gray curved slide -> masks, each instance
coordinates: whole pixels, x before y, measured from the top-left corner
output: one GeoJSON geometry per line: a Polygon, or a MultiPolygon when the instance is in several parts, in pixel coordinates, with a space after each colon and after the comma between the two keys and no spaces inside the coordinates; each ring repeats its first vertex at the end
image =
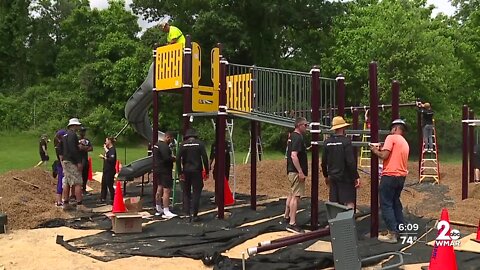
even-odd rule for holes
{"type": "MultiPolygon", "coordinates": [[[[137,133],[138,133],[148,141],[151,141],[152,137],[152,128],[148,114],[148,109],[151,105],[153,101],[153,96],[152,92],[153,86],[153,64],[152,62],[147,76],[144,81],[131,97],[129,99],[125,107],[125,117],[137,133]]],[[[139,177],[150,171],[152,167],[152,156],[148,156],[137,160],[127,165],[123,166],[118,175],[118,180],[125,181],[133,180],[134,178],[139,177]]],[[[164,136],[164,132],[159,132],[159,138],[164,136]]]]}

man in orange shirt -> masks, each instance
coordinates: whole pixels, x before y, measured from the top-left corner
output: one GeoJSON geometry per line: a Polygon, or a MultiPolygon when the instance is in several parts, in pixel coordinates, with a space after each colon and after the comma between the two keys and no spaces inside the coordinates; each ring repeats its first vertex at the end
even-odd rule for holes
{"type": "Polygon", "coordinates": [[[376,155],[383,160],[383,170],[379,189],[380,197],[380,206],[383,218],[388,230],[387,235],[379,235],[378,240],[383,242],[394,243],[398,243],[399,225],[404,223],[403,210],[402,204],[400,200],[400,196],[403,189],[406,177],[408,173],[407,166],[409,151],[409,147],[408,143],[403,136],[407,129],[406,123],[400,119],[396,119],[391,124],[391,132],[387,137],[381,151],[377,145],[370,145],[372,153],[376,155]]]}

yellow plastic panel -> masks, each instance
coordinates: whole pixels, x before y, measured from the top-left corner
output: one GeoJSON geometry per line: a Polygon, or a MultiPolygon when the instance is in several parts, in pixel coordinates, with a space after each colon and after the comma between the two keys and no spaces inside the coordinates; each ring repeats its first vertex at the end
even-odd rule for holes
{"type": "Polygon", "coordinates": [[[194,88],[192,91],[192,112],[213,112],[218,111],[219,105],[219,92],[212,87],[206,86],[199,86],[199,88],[194,88]]]}
{"type": "Polygon", "coordinates": [[[197,88],[199,87],[199,83],[201,76],[201,48],[198,43],[194,42],[192,42],[192,80],[193,88],[197,88]]]}
{"type": "Polygon", "coordinates": [[[251,113],[251,74],[247,73],[248,74],[241,74],[237,75],[227,76],[227,105],[229,109],[251,113]]]}
{"type": "Polygon", "coordinates": [[[155,63],[156,67],[155,74],[156,85],[155,86],[157,91],[177,89],[181,88],[183,84],[182,80],[183,64],[183,44],[179,43],[169,45],[160,47],[156,49],[156,56],[155,63]]]}
{"type": "Polygon", "coordinates": [[[220,80],[220,52],[219,48],[213,48],[211,51],[211,78],[213,85],[213,89],[215,90],[219,90],[220,80]]]}

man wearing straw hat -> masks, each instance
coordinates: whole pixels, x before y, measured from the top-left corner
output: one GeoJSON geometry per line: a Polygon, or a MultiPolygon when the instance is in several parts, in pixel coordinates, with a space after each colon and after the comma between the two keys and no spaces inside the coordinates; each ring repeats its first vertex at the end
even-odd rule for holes
{"type": "Polygon", "coordinates": [[[339,203],[353,209],[355,207],[356,197],[356,190],[360,185],[360,179],[357,170],[357,166],[353,151],[352,143],[350,139],[345,136],[345,128],[349,126],[341,115],[333,118],[331,130],[335,133],[324,142],[324,149],[322,155],[322,171],[325,178],[325,182],[329,189],[329,201],[339,203]]]}
{"type": "Polygon", "coordinates": [[[76,132],[81,128],[81,124],[77,118],[71,118],[67,126],[67,134],[62,138],[63,156],[62,166],[64,171],[63,184],[63,210],[69,210],[73,207],[69,206],[70,188],[73,187],[76,199],[77,206],[75,207],[80,211],[87,211],[88,209],[83,206],[82,199],[83,195],[82,188],[82,183],[83,183],[81,174],[82,170],[81,155],[79,147],[79,140],[76,132]]]}

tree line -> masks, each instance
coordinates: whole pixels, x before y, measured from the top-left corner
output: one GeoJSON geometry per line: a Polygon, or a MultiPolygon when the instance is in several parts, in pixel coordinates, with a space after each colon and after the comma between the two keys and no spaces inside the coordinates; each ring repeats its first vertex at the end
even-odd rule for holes
{"type": "MultiPolygon", "coordinates": [[[[208,52],[217,42],[223,43],[224,55],[234,63],[307,71],[314,65],[320,65],[322,77],[334,77],[340,73],[346,76],[347,105],[368,105],[368,63],[373,60],[379,63],[378,78],[381,103],[390,103],[390,85],[393,78],[401,82],[401,102],[411,102],[418,98],[433,105],[440,145],[446,151],[459,151],[460,133],[451,130],[460,130],[461,106],[466,103],[475,110],[479,109],[480,79],[477,75],[480,67],[480,1],[452,0],[458,11],[451,17],[443,15],[432,16],[433,7],[428,5],[425,0],[358,0],[350,1],[296,0],[235,1],[223,0],[165,0],[133,0],[130,11],[125,10],[124,0],[110,0],[108,9],[91,9],[88,0],[12,0],[0,2],[0,129],[16,131],[29,130],[33,127],[41,133],[64,127],[67,119],[74,116],[79,117],[89,126],[92,133],[100,137],[116,133],[126,123],[123,112],[126,101],[143,81],[151,61],[151,51],[155,44],[165,44],[165,36],[156,26],[142,31],[137,22],[137,15],[155,23],[168,14],[170,21],[202,46],[205,60],[208,52]]],[[[176,95],[161,95],[160,127],[170,130],[180,130],[181,98],[176,95]]],[[[282,128],[264,125],[263,140],[267,148],[283,149],[285,136],[282,128]]],[[[211,138],[211,124],[205,118],[196,124],[201,134],[211,138]]],[[[416,111],[411,109],[402,109],[401,114],[410,125],[415,125],[416,111]]],[[[238,139],[242,148],[248,147],[248,134],[239,134],[238,139]]],[[[389,117],[389,112],[382,112],[382,126],[386,127],[389,117]]],[[[128,128],[124,138],[133,139],[139,137],[128,128]]],[[[240,129],[249,127],[246,121],[238,121],[240,129]]],[[[417,138],[413,131],[409,136],[412,141],[417,138]]],[[[211,63],[203,63],[205,72],[211,63]]]]}

